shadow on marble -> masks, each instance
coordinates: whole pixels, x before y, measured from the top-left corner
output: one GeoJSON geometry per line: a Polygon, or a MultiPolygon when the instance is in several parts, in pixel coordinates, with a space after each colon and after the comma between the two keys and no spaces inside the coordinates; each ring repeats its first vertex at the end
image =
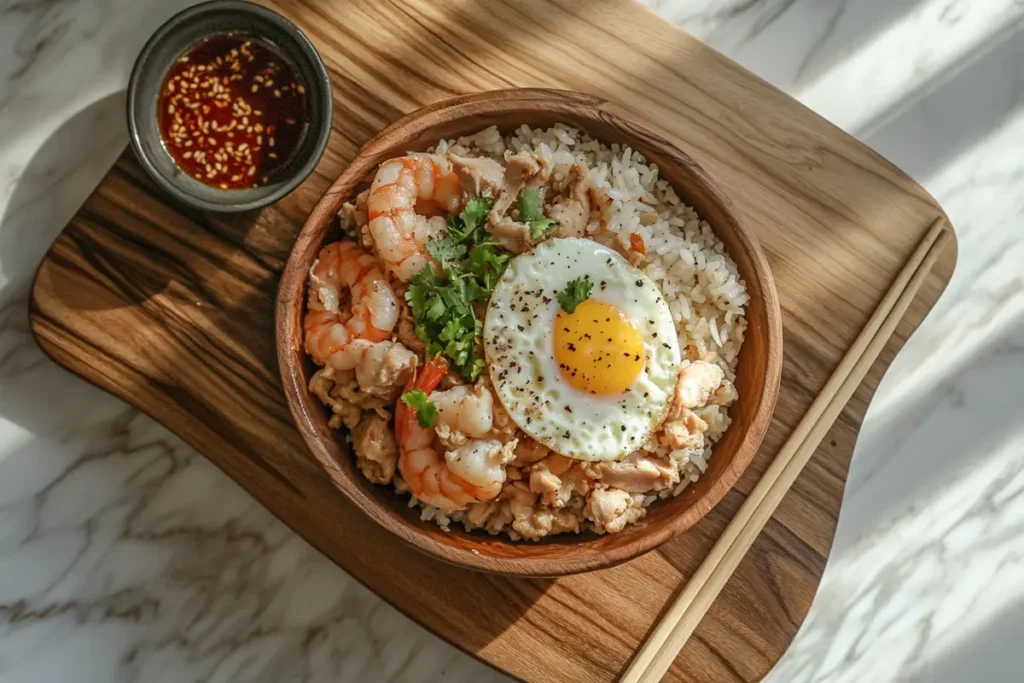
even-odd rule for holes
{"type": "MultiPolygon", "coordinates": [[[[1010,604],[995,617],[978,626],[965,637],[946,646],[941,656],[927,659],[914,667],[912,671],[907,671],[905,680],[909,683],[930,683],[938,680],[949,681],[970,681],[974,683],[1004,683],[1021,680],[1022,671],[1020,645],[1024,640],[1024,601],[1019,600],[1010,604]]],[[[941,641],[945,634],[937,633],[932,636],[941,641]]]]}
{"type": "MultiPolygon", "coordinates": [[[[858,455],[864,467],[853,472],[844,496],[843,519],[838,528],[844,538],[855,540],[868,531],[878,529],[886,520],[898,518],[910,502],[926,503],[922,496],[947,489],[983,463],[988,455],[1019,435],[1020,402],[1014,398],[1024,384],[1024,347],[1019,342],[1024,336],[1024,317],[1019,317],[996,334],[962,364],[952,364],[904,399],[904,405],[881,414],[872,406],[865,419],[872,421],[872,429],[858,445],[858,455]],[[984,415],[984,424],[995,427],[978,432],[965,423],[963,412],[969,403],[971,415],[984,415]],[[877,452],[890,454],[885,458],[873,458],[867,454],[877,452]],[[1017,362],[1006,362],[1016,356],[1017,362]],[[888,501],[881,506],[875,501],[888,501]]],[[[843,547],[855,552],[854,544],[842,543],[843,547]]]]}
{"type": "MultiPolygon", "coordinates": [[[[71,216],[75,207],[81,206],[94,189],[96,183],[76,182],[73,177],[87,157],[106,155],[113,162],[110,145],[115,145],[114,152],[124,146],[120,136],[124,130],[125,95],[122,91],[97,100],[70,118],[49,136],[27,163],[0,219],[0,271],[8,282],[16,286],[26,285],[54,239],[65,226],[60,220],[53,220],[54,216],[71,216]],[[97,131],[101,131],[109,140],[97,139],[97,131]]],[[[96,169],[91,167],[87,169],[95,173],[96,169]]]]}
{"type": "Polygon", "coordinates": [[[956,68],[940,73],[853,133],[873,149],[886,151],[886,156],[896,165],[913,177],[923,181],[1014,115],[1024,101],[1024,19],[1005,26],[981,44],[956,68]]]}
{"type": "Polygon", "coordinates": [[[732,58],[783,90],[792,91],[827,75],[834,66],[871,41],[874,37],[916,10],[925,0],[744,0],[689,2],[674,0],[646,0],[650,7],[732,58]]]}

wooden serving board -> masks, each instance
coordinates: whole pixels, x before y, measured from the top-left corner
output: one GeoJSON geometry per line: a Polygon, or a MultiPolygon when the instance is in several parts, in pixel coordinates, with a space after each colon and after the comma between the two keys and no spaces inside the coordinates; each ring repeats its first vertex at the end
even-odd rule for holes
{"type": "MultiPolygon", "coordinates": [[[[57,362],[153,416],[206,455],[290,526],[389,602],[449,641],[516,677],[546,681],[605,681],[615,679],[675,593],[694,570],[822,387],[941,208],[921,188],[875,153],[717,53],[628,0],[452,1],[313,0],[273,5],[307,31],[331,69],[335,100],[334,134],[316,174],[276,207],[228,218],[202,215],[174,205],[149,182],[129,153],[122,157],[57,240],[39,270],[32,295],[32,327],[43,349],[57,362]],[[615,569],[553,580],[517,580],[467,572],[427,559],[385,534],[344,500],[303,446],[284,402],[275,361],[273,316],[276,282],[298,230],[316,199],[366,140],[399,115],[447,96],[493,88],[520,86],[560,87],[595,94],[616,102],[687,150],[732,198],[765,249],[777,282],[785,327],[785,366],[777,412],[756,461],[719,506],[692,530],[660,549],[615,569]]],[[[855,437],[870,397],[892,358],[941,293],[955,263],[955,248],[948,247],[902,324],[668,674],[671,681],[757,681],[781,657],[807,613],[828,556],[855,437]]]]}

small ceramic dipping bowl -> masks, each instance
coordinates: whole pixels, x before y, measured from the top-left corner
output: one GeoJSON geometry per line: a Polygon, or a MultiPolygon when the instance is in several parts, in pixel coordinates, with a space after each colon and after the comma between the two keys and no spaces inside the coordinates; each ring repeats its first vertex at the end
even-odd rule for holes
{"type": "Polygon", "coordinates": [[[157,184],[177,200],[198,209],[215,212],[241,212],[274,203],[296,188],[314,169],[325,149],[331,129],[332,97],[328,72],[310,41],[296,26],[275,12],[251,3],[233,0],[216,0],[199,4],[177,14],[160,27],[143,48],[132,70],[127,95],[127,113],[131,143],[140,163],[157,184]],[[182,100],[178,100],[178,124],[166,116],[173,111],[168,85],[193,54],[198,69],[200,49],[211,65],[189,72],[192,84],[202,84],[210,98],[207,107],[196,106],[196,89],[191,90],[188,111],[181,111],[182,100]],[[225,55],[233,48],[241,63],[231,66],[215,61],[216,48],[224,45],[225,55]],[[207,133],[186,147],[182,133],[170,134],[171,129],[196,133],[205,124],[207,133]],[[283,83],[268,85],[266,66],[281,74],[283,83]],[[277,132],[279,144],[274,147],[272,121],[289,129],[277,132]],[[230,130],[224,125],[227,112],[238,114],[230,130]],[[300,115],[283,114],[281,108],[290,102],[300,115]],[[207,79],[215,71],[220,83],[207,79]],[[220,93],[223,106],[214,101],[220,93]],[[250,41],[238,54],[243,41],[250,41]]]}

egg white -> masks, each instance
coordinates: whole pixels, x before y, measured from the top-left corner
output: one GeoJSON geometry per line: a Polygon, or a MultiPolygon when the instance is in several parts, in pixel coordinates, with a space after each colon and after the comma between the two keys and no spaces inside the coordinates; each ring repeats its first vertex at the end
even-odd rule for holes
{"type": "Polygon", "coordinates": [[[656,285],[613,250],[586,238],[550,239],[512,260],[492,293],[484,323],[484,346],[491,380],[498,397],[512,419],[528,435],[557,452],[574,459],[594,461],[619,459],[643,445],[665,416],[681,364],[678,341],[670,311],[656,285]],[[614,305],[641,331],[646,362],[638,377],[626,391],[611,395],[595,395],[579,390],[565,381],[555,357],[554,330],[560,307],[556,297],[571,280],[586,276],[594,283],[592,298],[614,305]]]}

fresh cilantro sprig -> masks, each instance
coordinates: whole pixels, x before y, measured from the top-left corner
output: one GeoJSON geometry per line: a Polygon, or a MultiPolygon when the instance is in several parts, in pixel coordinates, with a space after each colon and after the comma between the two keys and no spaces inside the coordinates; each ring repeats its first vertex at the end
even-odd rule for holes
{"type": "Polygon", "coordinates": [[[448,221],[449,235],[462,243],[478,243],[486,241],[487,234],[486,229],[486,218],[491,209],[493,204],[490,199],[483,197],[476,197],[467,201],[466,205],[459,215],[449,215],[448,221]]]}
{"type": "Polygon", "coordinates": [[[588,275],[570,281],[562,292],[559,292],[556,297],[563,310],[570,314],[574,313],[577,306],[591,296],[593,288],[593,284],[590,280],[588,275]]]}
{"type": "Polygon", "coordinates": [[[423,428],[431,428],[435,423],[438,415],[438,411],[425,392],[419,389],[414,389],[401,395],[401,402],[413,409],[416,413],[418,425],[423,428]]]}
{"type": "Polygon", "coordinates": [[[541,202],[539,190],[532,188],[524,188],[520,194],[518,204],[520,220],[529,225],[531,240],[536,241],[549,234],[556,228],[558,222],[544,216],[541,210],[541,202]]]}
{"type": "Polygon", "coordinates": [[[473,304],[487,300],[511,256],[487,240],[486,218],[492,204],[488,198],[478,197],[468,201],[459,216],[448,216],[449,234],[428,243],[427,250],[436,263],[427,267],[411,279],[406,299],[413,311],[415,333],[426,343],[427,357],[442,355],[469,381],[474,381],[486,365],[479,352],[477,338],[482,330],[482,323],[476,315],[473,304]]]}

